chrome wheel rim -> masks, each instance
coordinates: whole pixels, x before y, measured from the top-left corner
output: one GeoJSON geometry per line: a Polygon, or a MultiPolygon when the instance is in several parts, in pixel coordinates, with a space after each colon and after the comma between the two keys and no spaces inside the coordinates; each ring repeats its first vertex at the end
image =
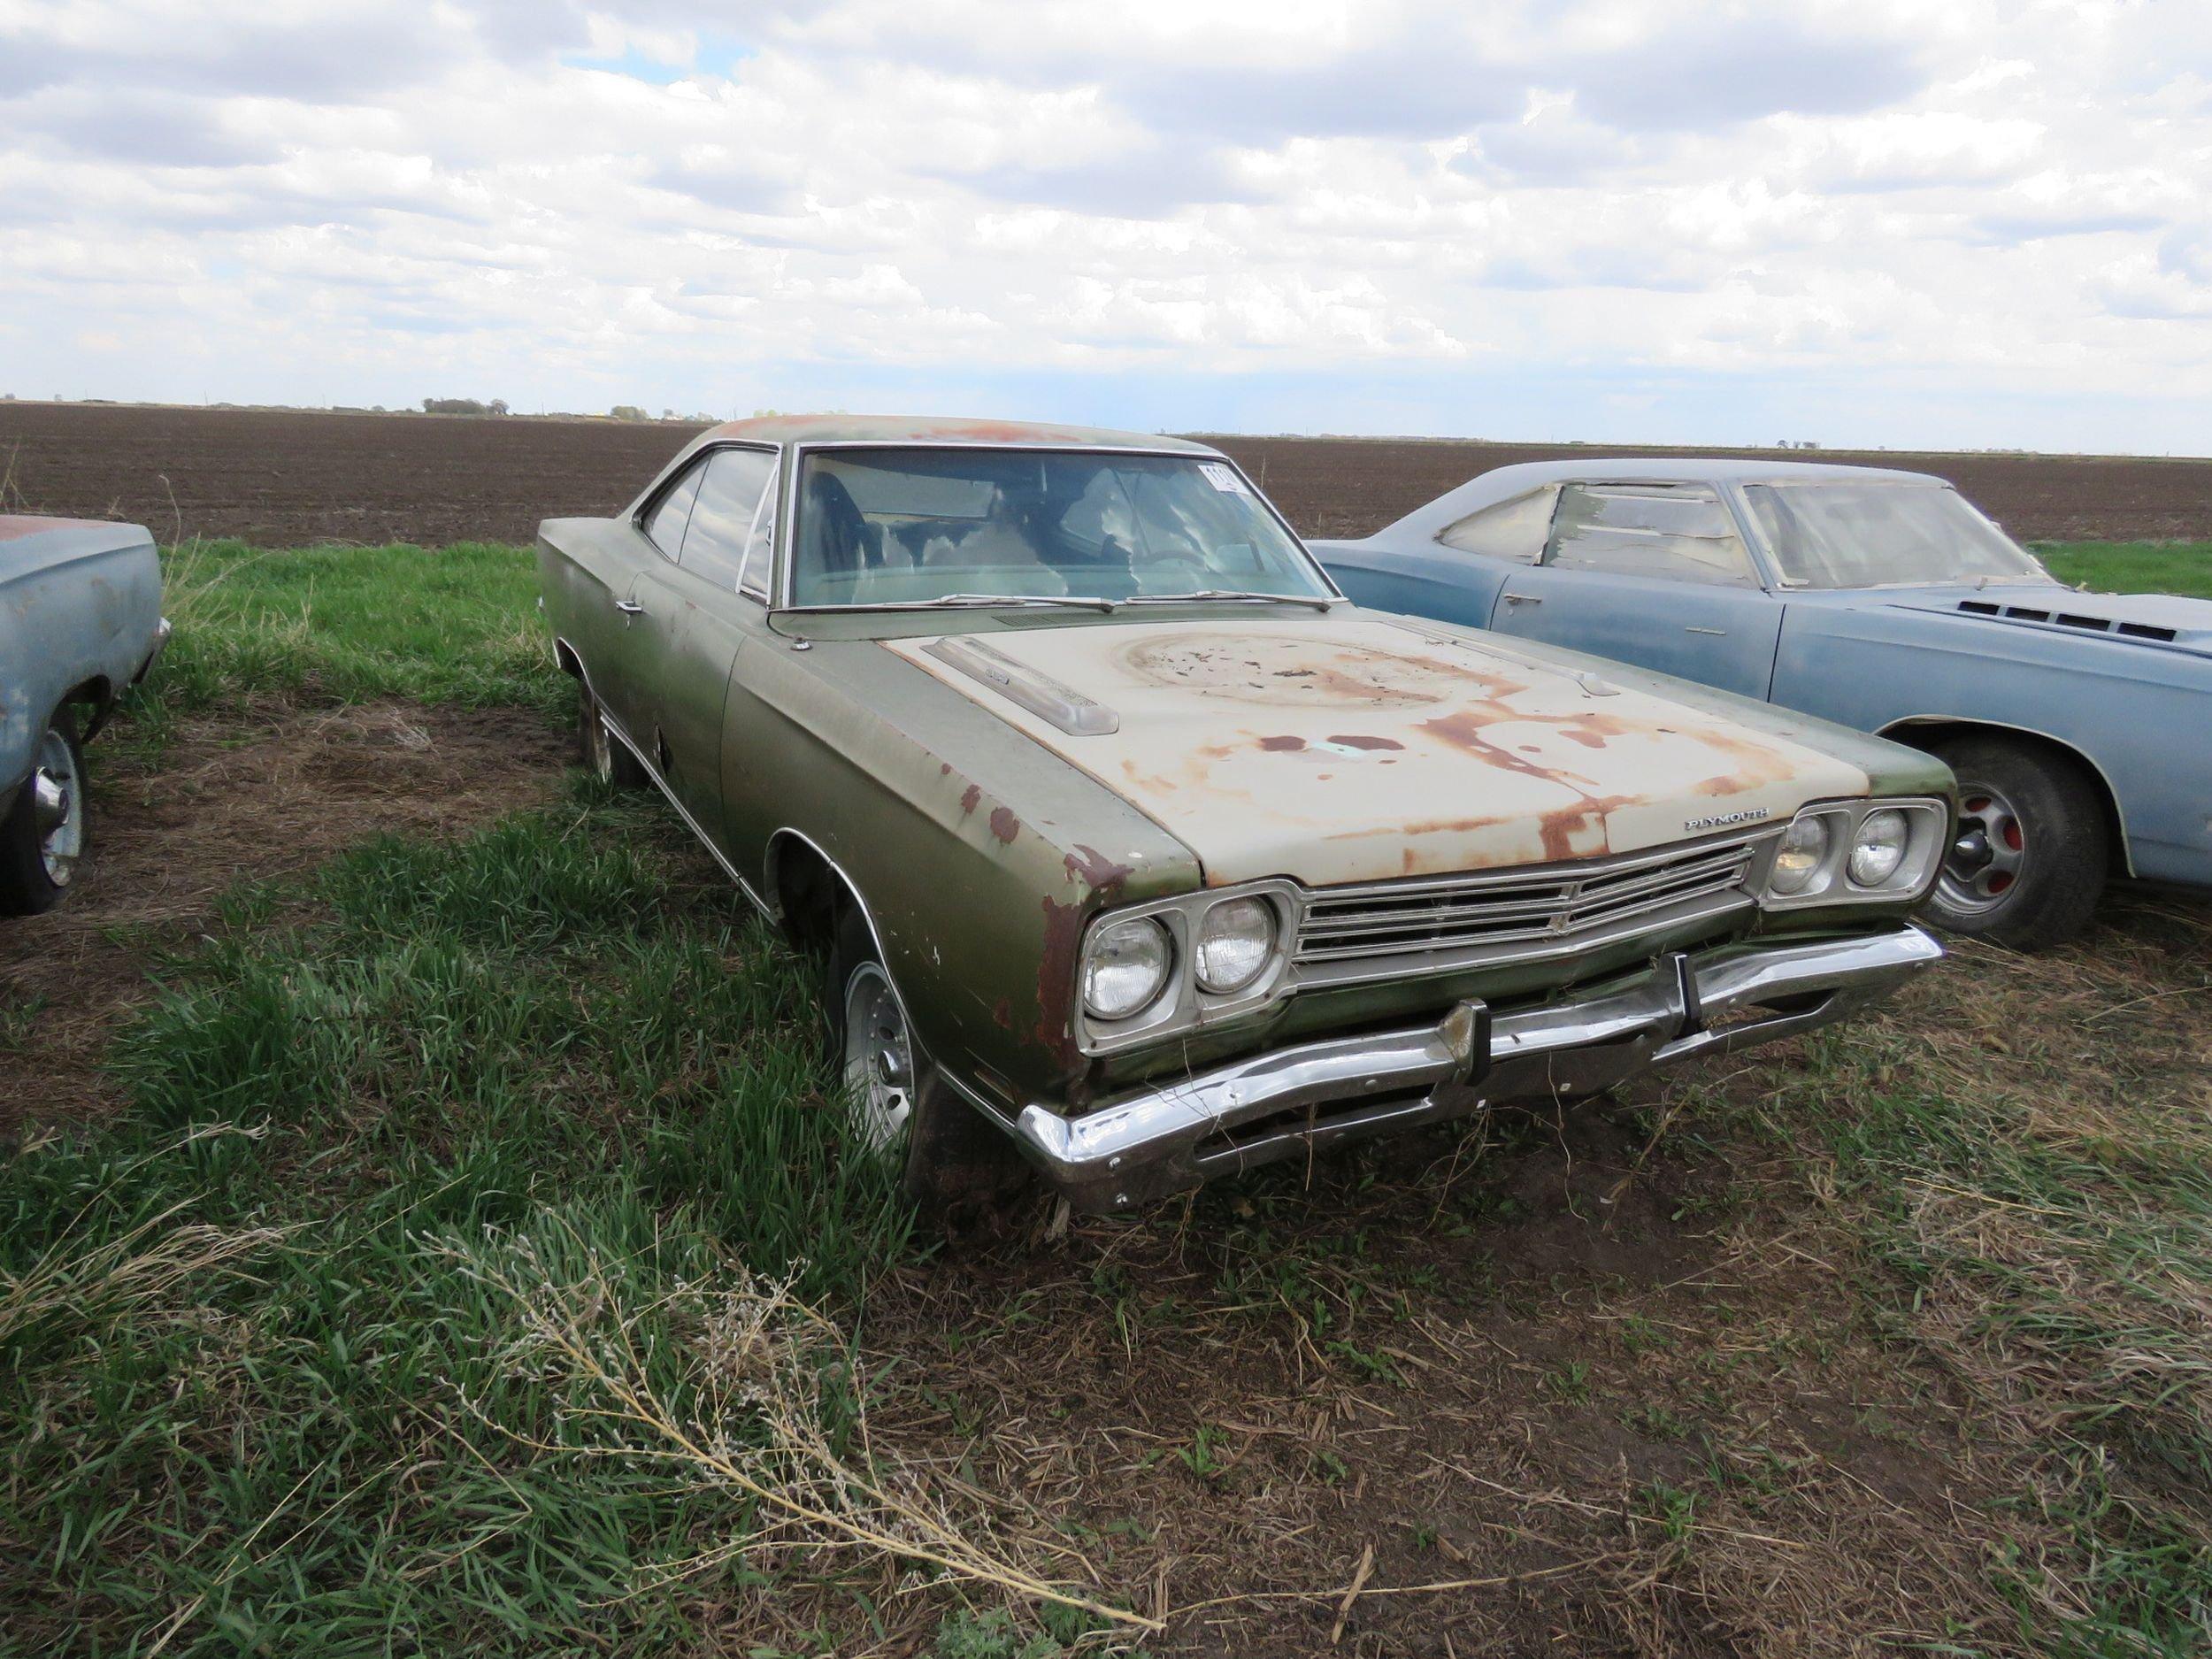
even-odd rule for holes
{"type": "Polygon", "coordinates": [[[30,782],[34,828],[38,836],[41,857],[47,878],[56,887],[67,886],[83,847],[85,824],[82,782],[74,750],[61,731],[50,728],[42,736],[30,782]]]}
{"type": "Polygon", "coordinates": [[[2006,794],[1985,784],[1962,783],[1959,822],[1939,881],[1939,902],[1955,913],[1983,914],[2004,903],[2016,888],[2030,856],[2030,841],[2023,818],[2006,794]]]}
{"type": "Polygon", "coordinates": [[[608,729],[603,711],[594,699],[587,702],[584,718],[588,763],[592,772],[602,782],[611,782],[613,770],[612,738],[608,729]]]}
{"type": "Polygon", "coordinates": [[[887,1151],[904,1130],[911,1112],[913,1081],[913,1051],[903,1013],[882,966],[866,962],[854,971],[844,992],[844,1049],[842,1078],[860,1137],[871,1150],[887,1151]]]}

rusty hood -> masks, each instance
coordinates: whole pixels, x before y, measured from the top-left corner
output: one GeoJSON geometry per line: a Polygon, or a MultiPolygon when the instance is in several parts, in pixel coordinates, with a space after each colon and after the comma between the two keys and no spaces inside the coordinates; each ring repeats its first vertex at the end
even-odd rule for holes
{"type": "Polygon", "coordinates": [[[1517,865],[1643,849],[1744,824],[1780,821],[1808,800],[1866,794],[1865,772],[1823,751],[1499,646],[1427,634],[1414,626],[1357,612],[1311,618],[1068,626],[885,641],[894,650],[1120,794],[1196,853],[1210,886],[1275,875],[1318,885],[1517,865]]]}

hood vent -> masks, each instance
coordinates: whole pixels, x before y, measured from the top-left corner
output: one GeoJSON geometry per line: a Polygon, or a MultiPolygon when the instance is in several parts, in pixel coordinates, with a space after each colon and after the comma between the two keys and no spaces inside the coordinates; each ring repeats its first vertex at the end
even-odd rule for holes
{"type": "Polygon", "coordinates": [[[2047,609],[1966,599],[1958,603],[1957,609],[1963,613],[2064,626],[2085,631],[2171,643],[2178,638],[2177,629],[2150,624],[2124,621],[2080,614],[2052,611],[2047,609]]]}
{"type": "Polygon", "coordinates": [[[923,648],[926,653],[985,685],[1023,709],[1070,735],[1107,735],[1119,731],[1119,719],[1115,710],[976,640],[962,638],[941,639],[923,648]]]}

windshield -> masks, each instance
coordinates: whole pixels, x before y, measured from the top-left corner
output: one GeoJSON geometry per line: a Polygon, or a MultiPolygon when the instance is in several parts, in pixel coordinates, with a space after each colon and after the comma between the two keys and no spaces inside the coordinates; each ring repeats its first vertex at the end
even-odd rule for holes
{"type": "Polygon", "coordinates": [[[1746,497],[1788,585],[1832,589],[1976,581],[2047,582],[2053,580],[2033,558],[1949,487],[1877,482],[1837,482],[1800,485],[1746,487],[1746,497]]]}
{"type": "Polygon", "coordinates": [[[1125,601],[1148,595],[1243,595],[1325,601],[1332,592],[1316,566],[1233,467],[1218,460],[1079,451],[870,448],[809,454],[801,474],[790,603],[800,607],[1067,600],[1125,601]]]}

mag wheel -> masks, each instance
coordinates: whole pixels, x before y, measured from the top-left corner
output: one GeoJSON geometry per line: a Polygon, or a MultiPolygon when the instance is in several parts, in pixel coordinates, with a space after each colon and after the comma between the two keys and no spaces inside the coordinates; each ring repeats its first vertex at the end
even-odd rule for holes
{"type": "Polygon", "coordinates": [[[2094,781],[2079,764],[2055,749],[1998,737],[1970,736],[1954,740],[1934,749],[1958,775],[1960,818],[1929,908],[1933,920],[1952,933],[1982,937],[2028,952],[2046,949],[2078,933],[2091,920],[2106,880],[2110,838],[2094,781]]]}
{"type": "Polygon", "coordinates": [[[50,910],[59,902],[72,881],[88,840],[88,814],[82,753],[70,710],[65,705],[50,715],[34,752],[33,765],[0,825],[0,912],[28,915],[50,910]]]}

